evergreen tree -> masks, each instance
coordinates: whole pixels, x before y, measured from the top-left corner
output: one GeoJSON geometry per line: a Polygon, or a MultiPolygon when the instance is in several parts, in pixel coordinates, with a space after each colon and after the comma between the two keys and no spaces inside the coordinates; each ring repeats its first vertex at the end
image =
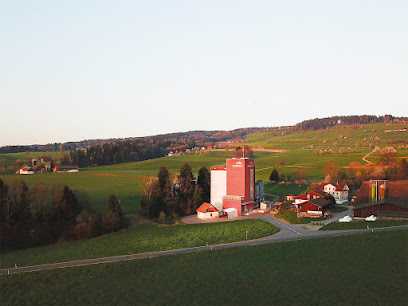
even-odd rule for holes
{"type": "Polygon", "coordinates": [[[195,188],[192,201],[192,212],[194,213],[197,209],[203,202],[207,202],[208,201],[204,201],[202,195],[203,197],[203,192],[202,188],[198,185],[196,185],[195,188]]]}
{"type": "Polygon", "coordinates": [[[169,179],[170,178],[170,174],[166,167],[161,167],[159,170],[159,171],[158,175],[157,175],[161,191],[164,187],[166,183],[169,179]]]}
{"type": "Polygon", "coordinates": [[[123,216],[122,210],[116,196],[112,195],[108,198],[107,205],[108,203],[108,212],[102,215],[102,224],[104,231],[109,233],[112,232],[117,231],[121,228],[124,227],[125,220],[123,216]]]}
{"type": "Polygon", "coordinates": [[[198,173],[197,184],[201,189],[201,197],[203,202],[210,202],[210,193],[211,177],[210,173],[206,167],[202,167],[199,171],[198,173]]]}
{"type": "Polygon", "coordinates": [[[178,187],[179,193],[178,198],[180,203],[181,209],[184,214],[188,215],[192,213],[193,205],[193,197],[195,189],[195,178],[193,174],[190,166],[186,163],[185,163],[180,170],[179,181],[179,189],[178,187]]]}
{"type": "Polygon", "coordinates": [[[123,217],[123,213],[118,200],[117,199],[115,195],[110,195],[110,196],[108,199],[108,206],[109,210],[121,217],[122,215],[123,217]]]}
{"type": "Polygon", "coordinates": [[[270,181],[274,182],[278,182],[279,180],[279,173],[276,168],[274,168],[271,173],[269,179],[270,181]]]}

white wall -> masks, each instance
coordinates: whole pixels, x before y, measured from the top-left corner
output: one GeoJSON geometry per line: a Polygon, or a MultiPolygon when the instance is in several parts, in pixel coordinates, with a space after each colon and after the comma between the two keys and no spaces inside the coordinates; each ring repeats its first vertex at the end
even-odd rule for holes
{"type": "Polygon", "coordinates": [[[211,204],[215,206],[218,210],[222,210],[223,208],[223,202],[222,197],[226,195],[226,170],[211,170],[211,188],[210,192],[211,204]]]}
{"type": "Polygon", "coordinates": [[[207,219],[218,218],[219,214],[218,212],[206,212],[208,213],[197,212],[197,217],[200,219],[207,219]]]}

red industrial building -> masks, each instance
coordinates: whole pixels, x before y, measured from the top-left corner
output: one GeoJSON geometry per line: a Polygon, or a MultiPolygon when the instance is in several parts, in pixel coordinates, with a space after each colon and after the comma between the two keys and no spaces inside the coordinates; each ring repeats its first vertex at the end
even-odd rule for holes
{"type": "MultiPolygon", "coordinates": [[[[226,165],[218,165],[211,168],[211,204],[219,210],[221,215],[226,214],[229,216],[239,216],[244,215],[252,211],[255,205],[255,169],[254,160],[249,158],[232,158],[226,160],[226,165]]],[[[196,211],[200,213],[200,208],[196,211]]]]}
{"type": "Polygon", "coordinates": [[[226,194],[223,198],[223,209],[234,208],[237,210],[239,216],[248,213],[254,209],[255,199],[255,168],[253,159],[243,158],[235,159],[227,159],[226,169],[227,173],[226,187],[226,194]]]}

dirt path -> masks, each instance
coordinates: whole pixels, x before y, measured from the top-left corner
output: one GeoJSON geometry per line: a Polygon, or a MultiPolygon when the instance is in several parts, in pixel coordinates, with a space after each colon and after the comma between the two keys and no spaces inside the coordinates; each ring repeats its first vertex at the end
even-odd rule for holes
{"type": "Polygon", "coordinates": [[[371,155],[371,154],[375,152],[375,149],[374,149],[369,153],[367,154],[361,159],[367,163],[367,165],[371,165],[372,163],[371,161],[367,160],[367,157],[371,155]]]}

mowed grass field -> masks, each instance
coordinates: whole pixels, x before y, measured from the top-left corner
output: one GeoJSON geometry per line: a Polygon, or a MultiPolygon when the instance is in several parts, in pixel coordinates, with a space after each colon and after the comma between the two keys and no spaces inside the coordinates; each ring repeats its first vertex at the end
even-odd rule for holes
{"type": "Polygon", "coordinates": [[[408,280],[408,231],[405,230],[287,242],[249,247],[241,247],[187,254],[88,266],[2,276],[0,280],[2,303],[6,305],[39,304],[53,305],[58,304],[90,304],[94,305],[143,304],[155,304],[254,305],[406,305],[408,298],[407,284],[408,280]]]}
{"type": "Polygon", "coordinates": [[[324,226],[319,230],[348,230],[359,229],[374,228],[378,228],[395,226],[404,225],[408,225],[408,220],[378,220],[373,222],[371,221],[359,220],[355,220],[351,222],[334,222],[324,226]]]}
{"type": "Polygon", "coordinates": [[[106,235],[94,238],[74,241],[6,253],[0,256],[0,268],[13,267],[15,263],[19,266],[26,266],[47,263],[63,262],[81,259],[86,259],[103,257],[117,255],[122,255],[182,248],[200,246],[211,244],[225,243],[246,240],[246,231],[248,231],[248,239],[254,239],[274,234],[279,231],[279,228],[263,220],[252,220],[239,220],[226,222],[185,225],[158,226],[151,223],[145,223],[137,227],[106,235]]]}
{"type": "MultiPolygon", "coordinates": [[[[117,196],[125,214],[141,213],[139,204],[146,184],[151,177],[157,176],[160,167],[164,166],[172,173],[177,173],[184,163],[188,163],[192,168],[196,177],[199,169],[204,166],[209,169],[212,165],[225,163],[225,159],[231,157],[231,151],[216,151],[203,154],[196,154],[180,156],[166,157],[138,162],[126,163],[115,165],[86,168],[80,169],[80,173],[42,173],[31,175],[0,175],[0,179],[8,181],[22,179],[30,185],[33,185],[41,181],[48,185],[55,184],[65,184],[74,190],[84,191],[88,196],[94,209],[100,213],[107,211],[107,199],[112,194],[117,196]]],[[[269,159],[276,153],[262,152],[256,152],[254,157],[259,165],[267,165],[269,159]]]]}

